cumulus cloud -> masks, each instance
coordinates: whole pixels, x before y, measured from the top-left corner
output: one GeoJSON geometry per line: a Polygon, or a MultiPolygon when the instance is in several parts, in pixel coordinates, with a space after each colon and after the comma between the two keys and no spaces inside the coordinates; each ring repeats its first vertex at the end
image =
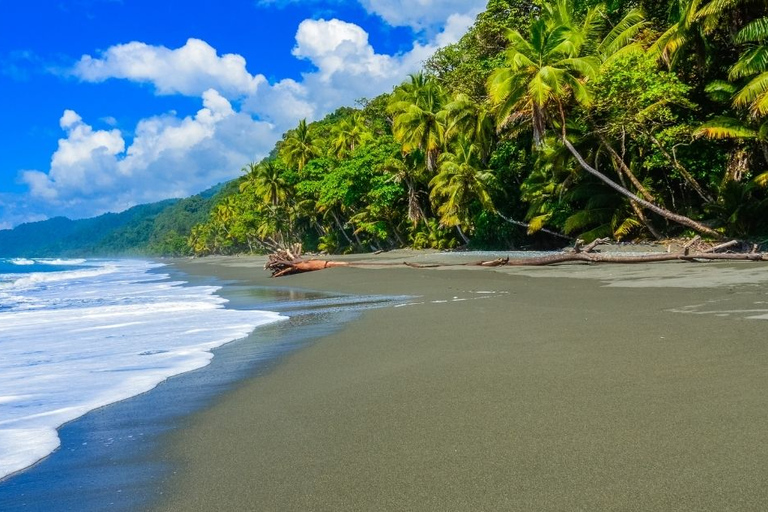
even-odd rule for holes
{"type": "Polygon", "coordinates": [[[300,83],[293,80],[284,80],[267,87],[262,87],[244,103],[246,109],[270,120],[278,126],[289,127],[301,118],[316,119],[338,107],[363,97],[371,98],[388,91],[405,79],[408,74],[419,70],[423,62],[440,46],[454,42],[461,36],[464,30],[455,28],[462,23],[467,23],[467,19],[454,17],[446,30],[437,35],[432,42],[425,44],[415,42],[409,51],[394,55],[378,54],[370,44],[367,32],[357,25],[336,19],[326,20],[306,20],[301,23],[296,33],[296,45],[292,51],[293,56],[310,61],[316,69],[304,74],[300,83]]]}
{"type": "Polygon", "coordinates": [[[391,26],[407,26],[417,30],[422,30],[444,25],[451,16],[458,15],[473,19],[478,14],[485,8],[487,0],[360,0],[361,5],[370,13],[378,15],[391,26]]]}
{"type": "MultiPolygon", "coordinates": [[[[441,46],[457,41],[474,19],[474,2],[432,2],[420,0],[413,3],[395,2],[403,12],[411,10],[411,17],[397,16],[382,2],[366,0],[364,4],[395,24],[400,23],[418,27],[442,18],[442,29],[434,33],[428,42],[415,41],[408,51],[392,55],[377,53],[370,43],[368,33],[360,26],[337,19],[304,20],[297,29],[292,56],[310,62],[314,68],[298,80],[285,79],[269,84],[263,75],[249,73],[242,55],[221,55],[203,40],[189,39],[184,46],[174,49],[135,42],[113,46],[96,57],[84,55],[70,71],[83,81],[94,82],[116,79],[152,84],[158,95],[177,94],[200,98],[202,106],[195,114],[182,117],[174,113],[152,116],[121,132],[116,119],[101,117],[108,129],[95,129],[72,110],[65,110],[59,122],[64,133],[47,171],[29,170],[19,172],[19,180],[30,189],[23,202],[25,219],[33,219],[40,210],[50,215],[89,216],[109,211],[118,211],[137,204],[193,194],[215,184],[236,177],[244,164],[265,157],[282,134],[303,118],[314,120],[361,97],[371,98],[389,91],[409,74],[419,70],[424,60],[441,46]],[[430,14],[430,6],[440,12],[430,14]]],[[[11,215],[0,204],[0,216],[7,225],[7,218],[20,218],[22,209],[11,215]]]]}
{"type": "MultiPolygon", "coordinates": [[[[487,0],[358,0],[359,4],[370,14],[377,16],[390,26],[401,27],[409,27],[418,32],[425,31],[436,32],[446,25],[450,17],[456,15],[473,18],[486,8],[487,0]]],[[[299,3],[326,4],[343,3],[343,0],[258,0],[257,4],[263,6],[271,6],[286,7],[292,4],[299,3]]]]}
{"type": "Polygon", "coordinates": [[[20,172],[20,180],[28,186],[32,200],[46,203],[50,212],[71,214],[74,207],[80,216],[94,215],[108,211],[118,211],[140,203],[190,195],[218,182],[236,177],[243,164],[269,151],[272,143],[262,144],[263,140],[271,141],[272,126],[263,122],[255,121],[250,115],[235,111],[229,101],[216,91],[211,89],[203,93],[203,107],[195,115],[182,118],[169,114],[144,119],[136,126],[134,138],[129,146],[119,130],[95,130],[74,111],[66,110],[59,121],[66,137],[59,140],[58,148],[52,157],[49,171],[28,170],[20,172]]]}
{"type": "Polygon", "coordinates": [[[138,82],[150,83],[154,85],[159,94],[181,94],[191,96],[200,96],[206,89],[213,88],[230,98],[251,94],[255,92],[260,83],[267,82],[263,76],[252,76],[246,69],[246,61],[242,56],[233,54],[218,55],[215,49],[202,40],[190,38],[183,47],[172,49],[162,46],[154,46],[139,42],[131,42],[110,47],[98,57],[84,55],[72,70],[72,74],[84,81],[93,82],[101,82],[111,78],[120,78],[138,82]]]}

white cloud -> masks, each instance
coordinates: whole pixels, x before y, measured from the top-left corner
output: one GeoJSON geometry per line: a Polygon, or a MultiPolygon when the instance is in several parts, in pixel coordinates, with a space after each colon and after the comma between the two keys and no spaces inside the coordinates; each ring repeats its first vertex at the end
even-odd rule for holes
{"type": "MultiPolygon", "coordinates": [[[[47,171],[26,170],[19,173],[19,180],[29,187],[23,217],[32,220],[40,213],[80,217],[121,210],[137,204],[193,194],[215,184],[236,177],[244,164],[267,155],[281,135],[303,118],[314,120],[361,97],[371,98],[390,90],[412,73],[439,47],[456,41],[473,21],[475,5],[449,1],[450,9],[435,1],[436,12],[427,16],[431,2],[421,0],[412,5],[394,2],[414,16],[410,19],[393,17],[389,10],[381,12],[394,22],[419,26],[442,18],[442,30],[433,34],[429,43],[415,41],[409,51],[391,55],[377,53],[370,43],[368,33],[359,26],[336,19],[305,20],[298,26],[293,56],[310,62],[315,69],[302,75],[300,80],[284,79],[270,85],[262,75],[249,73],[242,55],[221,55],[203,40],[189,39],[183,47],[174,49],[137,42],[113,46],[97,57],[83,56],[70,72],[84,81],[99,82],[112,78],[152,84],[158,94],[178,94],[201,98],[203,107],[195,114],[182,117],[172,112],[143,119],[132,129],[118,130],[119,123],[106,112],[101,119],[108,129],[95,129],[72,110],[65,110],[59,123],[66,136],[60,140],[47,171]],[[134,134],[127,141],[126,133],[134,134]]],[[[368,0],[371,9],[384,9],[384,3],[368,0]]],[[[9,208],[0,208],[0,217],[7,223],[9,208]]],[[[22,218],[18,207],[13,219],[22,218]]]]}
{"type": "MultiPolygon", "coordinates": [[[[487,0],[358,0],[359,4],[369,13],[377,16],[390,26],[401,27],[409,27],[418,32],[425,31],[433,34],[439,32],[446,26],[450,17],[456,15],[468,17],[473,21],[477,14],[484,10],[487,4],[487,0]]],[[[329,0],[258,0],[257,4],[263,6],[270,6],[287,7],[293,4],[300,3],[304,4],[313,3],[326,4],[329,0]]],[[[336,0],[336,3],[343,4],[345,0],[336,0]]]]}
{"type": "Polygon", "coordinates": [[[417,30],[421,30],[444,26],[452,15],[461,15],[472,19],[485,8],[487,0],[360,0],[361,5],[370,13],[378,15],[391,26],[407,26],[417,30]]]}
{"type": "Polygon", "coordinates": [[[204,41],[198,39],[190,38],[185,45],[177,49],[170,49],[163,46],[153,46],[140,42],[133,42],[112,46],[96,58],[85,54],[72,69],[72,74],[82,80],[90,82],[101,82],[111,78],[118,78],[153,84],[159,94],[180,94],[192,96],[198,96],[211,87],[230,98],[234,98],[254,93],[260,84],[267,81],[263,76],[252,76],[246,69],[246,61],[242,56],[233,54],[218,56],[216,50],[204,41]]]}
{"type": "Polygon", "coordinates": [[[144,119],[137,125],[132,143],[128,146],[119,130],[94,130],[73,111],[64,111],[60,123],[67,136],[60,140],[57,151],[53,154],[49,172],[30,170],[20,172],[20,180],[28,185],[32,201],[44,202],[51,213],[72,216],[73,210],[80,216],[96,215],[108,211],[119,211],[139,203],[155,201],[170,197],[188,196],[216,183],[236,177],[244,164],[269,151],[273,142],[271,125],[254,120],[247,114],[235,111],[229,101],[212,89],[203,93],[203,107],[195,115],[182,118],[170,114],[144,119]]]}
{"type": "Polygon", "coordinates": [[[367,33],[359,26],[336,19],[326,20],[306,20],[301,23],[296,33],[296,45],[292,52],[293,56],[310,61],[316,69],[304,74],[300,83],[293,80],[284,80],[272,86],[262,87],[244,103],[246,109],[270,120],[277,125],[284,128],[292,127],[300,118],[317,119],[342,105],[349,105],[356,99],[363,97],[371,98],[388,91],[405,79],[408,74],[419,70],[423,62],[440,46],[455,42],[464,31],[456,28],[463,23],[471,23],[467,18],[453,17],[449,25],[450,31],[443,31],[429,44],[414,43],[408,52],[394,55],[378,54],[370,44],[367,33]]]}

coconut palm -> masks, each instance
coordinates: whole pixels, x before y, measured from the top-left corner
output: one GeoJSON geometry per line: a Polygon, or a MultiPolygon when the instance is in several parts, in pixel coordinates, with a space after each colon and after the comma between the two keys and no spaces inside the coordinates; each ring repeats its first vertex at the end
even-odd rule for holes
{"type": "Polygon", "coordinates": [[[411,81],[401,86],[393,94],[388,110],[393,116],[393,134],[398,142],[402,144],[403,152],[407,154],[416,151],[424,152],[427,169],[431,172],[435,170],[440,150],[444,144],[445,136],[445,122],[443,108],[446,102],[446,94],[434,78],[421,74],[411,75],[411,81]]]}
{"type": "Polygon", "coordinates": [[[464,241],[468,244],[469,240],[464,231],[471,228],[470,219],[470,206],[477,201],[485,210],[493,212],[496,210],[491,199],[490,191],[494,184],[493,174],[489,170],[480,168],[480,152],[478,147],[465,139],[460,139],[451,152],[446,152],[441,155],[439,163],[439,171],[430,182],[431,193],[430,197],[437,206],[437,212],[440,216],[440,225],[446,227],[455,227],[464,241]]]}
{"type": "Polygon", "coordinates": [[[491,113],[486,109],[484,104],[474,101],[467,95],[462,93],[455,96],[444,108],[446,124],[445,139],[450,142],[458,137],[468,137],[480,150],[481,160],[485,161],[490,154],[494,140],[494,122],[491,113]]]}
{"type": "Polygon", "coordinates": [[[339,158],[343,158],[355,151],[355,149],[373,138],[372,134],[365,124],[362,115],[358,112],[352,116],[344,119],[333,126],[332,131],[333,138],[331,142],[332,150],[334,155],[339,158]]]}
{"type": "Polygon", "coordinates": [[[748,77],[750,81],[735,94],[733,101],[735,106],[748,108],[753,117],[762,117],[768,115],[768,17],[763,17],[752,21],[745,26],[736,34],[735,42],[750,45],[731,69],[729,78],[733,81],[748,77]]]}
{"type": "Polygon", "coordinates": [[[299,124],[286,138],[281,146],[280,153],[284,161],[291,167],[301,171],[309,160],[320,155],[320,151],[308,129],[306,119],[302,119],[299,124]]]}
{"type": "Polygon", "coordinates": [[[426,221],[427,217],[424,212],[419,197],[422,193],[419,189],[419,171],[412,155],[400,155],[387,159],[378,169],[391,175],[391,179],[397,183],[401,183],[406,186],[408,197],[408,218],[414,226],[421,221],[426,221]]]}
{"type": "MultiPolygon", "coordinates": [[[[700,49],[707,47],[700,21],[699,10],[705,0],[678,0],[672,4],[671,17],[673,21],[672,25],[660,36],[648,50],[650,55],[664,62],[670,70],[675,68],[684,54],[684,50],[693,44],[700,49]]],[[[703,57],[704,53],[699,53],[703,57]]]]}
{"type": "Polygon", "coordinates": [[[246,172],[246,178],[240,185],[240,192],[250,191],[260,198],[268,205],[277,206],[287,199],[289,192],[289,186],[283,178],[281,174],[281,170],[272,160],[265,160],[258,164],[252,163],[243,168],[243,172],[246,172]]]}
{"type": "Polygon", "coordinates": [[[556,4],[548,4],[543,13],[531,21],[528,37],[515,30],[508,31],[509,48],[505,52],[505,66],[496,70],[489,78],[488,91],[496,109],[497,124],[500,128],[514,121],[530,120],[533,128],[534,145],[539,148],[543,145],[549,109],[552,105],[562,106],[563,102],[572,95],[578,103],[589,104],[590,94],[584,83],[584,79],[597,73],[600,61],[595,55],[580,56],[580,52],[586,40],[590,39],[595,28],[598,10],[594,8],[589,10],[585,20],[581,25],[562,24],[567,20],[570,24],[569,4],[562,0],[556,4]]]}
{"type": "MultiPolygon", "coordinates": [[[[591,93],[585,81],[598,72],[600,63],[604,56],[599,54],[581,54],[585,49],[602,46],[597,41],[595,45],[587,44],[590,35],[596,39],[597,15],[591,12],[599,8],[590,9],[581,24],[574,23],[567,11],[573,7],[565,0],[559,0],[557,4],[543,9],[541,14],[532,20],[528,40],[517,31],[509,31],[510,46],[506,55],[507,67],[498,70],[492,74],[488,82],[489,92],[497,107],[497,120],[501,126],[516,118],[527,118],[532,120],[535,146],[540,149],[543,145],[543,136],[547,124],[559,125],[561,141],[576,160],[580,167],[622,195],[641,206],[667,219],[716,238],[723,238],[720,233],[687,217],[676,214],[650,201],[639,197],[623,186],[615,182],[586,161],[567,136],[566,106],[571,99],[583,105],[588,105],[591,100],[591,93]]],[[[613,52],[619,51],[619,45],[614,45],[613,52]]]]}

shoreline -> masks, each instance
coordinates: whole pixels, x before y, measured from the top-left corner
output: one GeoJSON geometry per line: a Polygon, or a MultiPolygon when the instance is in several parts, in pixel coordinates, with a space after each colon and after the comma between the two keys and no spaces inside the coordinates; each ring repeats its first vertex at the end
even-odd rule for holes
{"type": "MultiPolygon", "coordinates": [[[[768,267],[761,264],[669,264],[531,269],[332,269],[268,281],[258,258],[220,257],[173,263],[184,272],[232,280],[356,294],[418,296],[403,306],[370,310],[334,334],[286,357],[268,374],[249,379],[210,407],[193,415],[168,440],[168,455],[179,471],[166,482],[157,510],[470,510],[612,509],[747,510],[768,508],[768,493],[761,484],[768,475],[768,451],[761,439],[768,416],[768,350],[762,342],[768,316],[768,267]]],[[[386,254],[379,258],[443,258],[439,255],[386,254]]]]}
{"type": "MultiPolygon", "coordinates": [[[[107,505],[112,510],[142,510],[156,499],[157,481],[173,467],[159,455],[168,431],[175,430],[192,411],[206,408],[216,401],[219,395],[237,387],[244,379],[267,371],[287,354],[313,341],[318,335],[330,333],[357,312],[352,309],[331,311],[343,298],[330,294],[305,293],[299,290],[288,292],[269,288],[261,291],[259,303],[250,298],[240,308],[290,312],[292,319],[260,326],[248,335],[215,348],[211,362],[203,367],[171,376],[148,391],[95,409],[58,427],[56,432],[62,444],[52,453],[28,467],[4,478],[0,484],[0,507],[4,510],[103,510],[107,505]]],[[[185,286],[210,285],[223,286],[215,277],[184,275],[171,265],[156,269],[156,273],[168,274],[171,281],[186,280],[185,286]]],[[[237,290],[235,283],[228,283],[228,291],[237,290]]]]}

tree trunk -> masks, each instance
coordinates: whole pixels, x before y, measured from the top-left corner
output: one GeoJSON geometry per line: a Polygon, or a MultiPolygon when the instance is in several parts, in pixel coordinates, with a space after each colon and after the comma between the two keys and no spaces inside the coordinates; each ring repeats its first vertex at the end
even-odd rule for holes
{"type": "Polygon", "coordinates": [[[607,149],[613,160],[615,165],[619,166],[619,172],[623,172],[624,174],[647,201],[654,201],[655,199],[642,184],[623,160],[623,159],[612,147],[600,133],[598,136],[606,149],[607,149]]]}
{"type": "Polygon", "coordinates": [[[710,203],[714,201],[712,197],[707,194],[691,174],[678,162],[676,158],[667,151],[656,137],[649,133],[647,134],[651,140],[665,156],[680,174],[689,184],[699,196],[703,200],[708,203],[710,203]]]}
{"type": "Polygon", "coordinates": [[[576,159],[579,164],[583,169],[602,181],[614,190],[628,198],[635,201],[640,205],[649,210],[669,220],[689,228],[717,239],[724,239],[723,235],[712,229],[702,224],[682,215],[676,214],[640,197],[623,187],[622,187],[600,172],[588,164],[576,149],[570,142],[564,134],[561,139],[566,147],[576,159]]]}
{"type": "MultiPolygon", "coordinates": [[[[635,201],[630,200],[630,205],[633,211],[640,221],[656,240],[660,240],[662,237],[656,230],[650,222],[645,215],[642,210],[635,201]]],[[[627,188],[623,175],[619,172],[618,174],[622,187],[627,188]]]]}
{"type": "MultiPolygon", "coordinates": [[[[509,218],[498,212],[496,212],[503,220],[511,224],[522,227],[526,228],[526,230],[530,229],[530,224],[524,222],[509,218]]],[[[572,237],[550,230],[546,228],[541,228],[539,231],[549,234],[553,236],[567,240],[573,240],[572,237]]]]}
{"type": "Polygon", "coordinates": [[[465,235],[458,224],[456,226],[457,231],[462,239],[467,246],[470,242],[469,238],[465,235]]]}
{"type": "Polygon", "coordinates": [[[348,242],[351,246],[354,246],[355,244],[352,240],[346,233],[341,222],[337,215],[333,209],[331,209],[331,213],[339,229],[348,242]]]}

